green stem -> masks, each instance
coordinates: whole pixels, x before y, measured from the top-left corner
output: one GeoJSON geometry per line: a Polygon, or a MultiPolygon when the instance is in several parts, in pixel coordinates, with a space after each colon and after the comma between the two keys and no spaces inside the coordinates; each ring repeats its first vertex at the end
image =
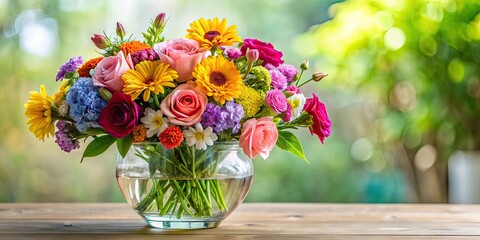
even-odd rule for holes
{"type": "Polygon", "coordinates": [[[298,86],[299,81],[300,81],[303,74],[304,70],[302,69],[300,74],[295,84],[296,85],[298,86]]]}
{"type": "Polygon", "coordinates": [[[310,79],[297,86],[298,87],[300,87],[313,80],[313,78],[310,79]]]}

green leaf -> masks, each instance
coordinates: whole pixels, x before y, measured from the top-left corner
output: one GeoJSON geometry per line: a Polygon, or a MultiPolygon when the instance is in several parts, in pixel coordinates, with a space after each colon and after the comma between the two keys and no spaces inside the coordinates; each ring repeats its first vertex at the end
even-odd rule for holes
{"type": "Polygon", "coordinates": [[[131,134],[123,138],[117,139],[117,148],[120,154],[124,159],[125,157],[133,143],[133,134],[131,134]]]}
{"type": "Polygon", "coordinates": [[[81,163],[85,157],[93,157],[98,155],[106,151],[116,140],[116,138],[112,137],[112,136],[108,134],[96,138],[91,142],[90,143],[86,148],[81,159],[81,163]]]}
{"type": "Polygon", "coordinates": [[[289,152],[295,155],[309,163],[304,154],[304,152],[301,144],[297,138],[293,133],[286,131],[278,131],[279,135],[276,145],[280,148],[289,152]]]}

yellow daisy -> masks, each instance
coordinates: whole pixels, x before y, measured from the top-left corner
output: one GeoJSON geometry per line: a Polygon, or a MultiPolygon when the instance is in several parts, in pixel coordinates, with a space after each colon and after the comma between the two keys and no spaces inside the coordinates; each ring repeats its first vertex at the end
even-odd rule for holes
{"type": "Polygon", "coordinates": [[[231,46],[236,42],[240,42],[241,38],[237,34],[236,25],[232,25],[227,28],[226,23],[226,19],[219,20],[217,17],[212,20],[202,18],[190,24],[190,29],[188,29],[186,37],[194,40],[198,42],[202,48],[208,50],[215,46],[231,46]]]}
{"type": "Polygon", "coordinates": [[[240,72],[233,63],[221,56],[204,58],[201,63],[196,65],[192,74],[195,79],[198,89],[208,96],[213,96],[214,100],[222,104],[232,100],[240,95],[243,84],[240,72]]]}
{"type": "Polygon", "coordinates": [[[29,98],[28,102],[24,105],[26,110],[25,115],[28,119],[27,123],[29,126],[29,130],[40,140],[44,141],[45,136],[49,137],[54,135],[54,121],[52,118],[52,113],[53,97],[47,95],[45,85],[40,85],[40,92],[32,91],[29,94],[29,98]]]}
{"type": "Polygon", "coordinates": [[[156,61],[152,62],[148,61],[143,61],[136,65],[134,70],[128,70],[122,75],[122,79],[124,82],[123,93],[130,95],[134,99],[138,98],[138,97],[143,91],[143,100],[147,102],[150,97],[151,91],[155,94],[165,93],[164,87],[175,87],[174,79],[178,78],[178,74],[175,70],[171,68],[169,64],[163,63],[160,61],[156,61]]]}

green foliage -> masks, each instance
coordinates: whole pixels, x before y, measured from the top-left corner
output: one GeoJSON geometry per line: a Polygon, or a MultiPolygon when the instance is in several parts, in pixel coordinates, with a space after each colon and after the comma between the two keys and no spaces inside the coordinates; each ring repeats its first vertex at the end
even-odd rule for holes
{"type": "Polygon", "coordinates": [[[117,139],[108,134],[98,137],[97,137],[92,141],[89,144],[86,148],[81,159],[81,163],[85,157],[94,157],[106,151],[117,139]]]}
{"type": "Polygon", "coordinates": [[[134,139],[133,138],[133,134],[131,134],[123,138],[121,138],[116,140],[117,146],[118,151],[123,158],[125,158],[125,157],[133,143],[134,139]]]}
{"type": "Polygon", "coordinates": [[[308,163],[308,161],[306,158],[301,144],[297,138],[294,134],[288,131],[278,131],[278,139],[276,145],[280,148],[289,152],[304,160],[308,163]]]}

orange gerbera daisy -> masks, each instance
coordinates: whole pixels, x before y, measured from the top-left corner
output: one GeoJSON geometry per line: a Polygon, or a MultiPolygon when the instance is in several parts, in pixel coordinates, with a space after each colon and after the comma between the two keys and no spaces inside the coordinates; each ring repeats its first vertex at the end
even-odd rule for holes
{"type": "Polygon", "coordinates": [[[82,65],[78,70],[79,76],[82,77],[92,77],[90,74],[91,69],[94,69],[97,65],[103,58],[104,57],[98,57],[89,60],[82,65]]]}
{"type": "Polygon", "coordinates": [[[124,54],[126,56],[135,52],[137,52],[141,50],[149,49],[150,47],[149,45],[142,43],[138,41],[129,41],[131,42],[126,42],[120,45],[120,49],[124,54]]]}
{"type": "Polygon", "coordinates": [[[226,23],[226,19],[219,20],[217,17],[212,20],[202,18],[190,24],[190,29],[188,29],[186,37],[194,40],[198,42],[202,48],[206,49],[210,49],[214,46],[231,46],[236,42],[240,42],[241,38],[237,34],[236,25],[232,25],[227,28],[226,23]]]}

